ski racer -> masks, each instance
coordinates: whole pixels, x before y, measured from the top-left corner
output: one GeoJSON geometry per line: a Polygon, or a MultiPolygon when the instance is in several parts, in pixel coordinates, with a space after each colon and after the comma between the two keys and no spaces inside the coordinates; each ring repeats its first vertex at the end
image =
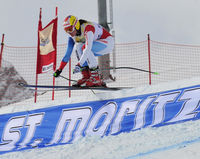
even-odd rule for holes
{"type": "Polygon", "coordinates": [[[114,47],[114,40],[110,33],[104,28],[100,25],[94,22],[90,22],[82,19],[78,19],[78,18],[72,15],[70,15],[65,18],[63,25],[65,32],[69,34],[67,49],[65,54],[61,62],[59,67],[53,75],[55,76],[53,77],[58,77],[68,62],[71,56],[74,46],[75,45],[78,62],[73,70],[73,73],[80,72],[82,73],[82,78],[77,81],[77,82],[72,85],[74,86],[86,86],[90,87],[99,86],[103,86],[105,85],[101,78],[100,77],[98,70],[98,64],[95,56],[100,56],[111,53],[114,47]]]}

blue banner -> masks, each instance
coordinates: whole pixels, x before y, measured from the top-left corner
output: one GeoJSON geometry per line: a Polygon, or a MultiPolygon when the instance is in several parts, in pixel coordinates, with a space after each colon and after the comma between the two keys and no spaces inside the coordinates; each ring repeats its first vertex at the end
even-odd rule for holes
{"type": "Polygon", "coordinates": [[[123,132],[129,132],[148,127],[159,127],[165,125],[191,120],[196,120],[200,118],[199,110],[200,96],[200,85],[195,86],[162,92],[136,96],[130,96],[130,97],[98,101],[87,102],[74,104],[59,105],[46,108],[23,112],[14,113],[10,114],[0,115],[0,135],[1,139],[0,144],[0,154],[8,152],[24,150],[26,149],[39,148],[64,144],[72,143],[81,137],[98,135],[97,136],[117,135],[123,132]]]}

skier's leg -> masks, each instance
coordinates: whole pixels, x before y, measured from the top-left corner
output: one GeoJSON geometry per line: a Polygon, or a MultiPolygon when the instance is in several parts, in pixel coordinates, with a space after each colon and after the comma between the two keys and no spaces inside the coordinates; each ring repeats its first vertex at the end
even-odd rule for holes
{"type": "MultiPolygon", "coordinates": [[[[87,62],[85,62],[82,68],[81,75],[82,73],[82,78],[77,81],[78,82],[73,83],[73,86],[80,86],[84,85],[86,81],[90,78],[90,72],[89,68],[87,64],[87,62]]],[[[76,45],[76,54],[78,61],[79,61],[82,54],[82,48],[84,44],[83,43],[79,43],[77,44],[76,45]]]]}
{"type": "MultiPolygon", "coordinates": [[[[87,51],[82,57],[82,53],[81,55],[81,59],[80,57],[79,61],[81,65],[82,67],[83,65],[86,61],[90,69],[91,68],[96,68],[98,64],[96,59],[95,56],[100,56],[111,53],[114,47],[114,42],[113,37],[107,37],[109,38],[97,40],[93,42],[93,43],[91,51],[87,51]]],[[[79,48],[79,50],[82,50],[84,49],[85,45],[84,46],[83,44],[82,49],[79,48]]],[[[83,54],[83,51],[82,52],[83,54]]]]}
{"type": "Polygon", "coordinates": [[[105,85],[101,79],[98,70],[98,64],[95,56],[101,56],[112,52],[114,45],[114,41],[112,37],[108,37],[107,39],[101,39],[93,42],[92,50],[91,51],[87,51],[87,53],[82,56],[85,45],[79,45],[78,49],[77,47],[77,52],[81,66],[88,65],[90,69],[90,75],[89,79],[85,82],[87,86],[100,86],[105,85]]]}
{"type": "MultiPolygon", "coordinates": [[[[100,56],[107,54],[112,52],[114,45],[114,41],[112,37],[108,37],[107,39],[98,40],[93,42],[93,44],[92,51],[91,51],[93,54],[92,58],[88,58],[88,63],[92,63],[94,64],[95,62],[92,60],[97,60],[93,58],[95,57],[94,56],[100,56]]],[[[92,86],[106,86],[106,85],[101,79],[98,71],[97,62],[96,63],[96,66],[92,65],[95,67],[90,67],[91,75],[89,79],[88,81],[87,79],[86,85],[91,87],[92,86]]]]}
{"type": "Polygon", "coordinates": [[[97,56],[101,56],[107,54],[112,53],[114,46],[114,41],[113,37],[109,37],[105,39],[102,39],[94,41],[92,49],[92,52],[94,52],[94,55],[97,56]]]}

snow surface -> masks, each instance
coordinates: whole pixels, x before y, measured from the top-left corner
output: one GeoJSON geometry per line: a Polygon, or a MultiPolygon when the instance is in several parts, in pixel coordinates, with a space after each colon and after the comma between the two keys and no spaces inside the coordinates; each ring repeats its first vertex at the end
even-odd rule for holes
{"type": "MultiPolygon", "coordinates": [[[[116,136],[107,136],[103,138],[97,137],[85,137],[72,144],[61,145],[57,146],[38,149],[39,148],[0,155],[0,159],[29,159],[27,158],[36,159],[84,159],[136,159],[134,158],[143,159],[175,159],[179,158],[184,159],[200,159],[200,121],[188,121],[188,122],[155,128],[150,127],[129,133],[122,133],[116,136]]],[[[86,96],[76,97],[61,100],[61,98],[53,101],[33,103],[33,99],[27,99],[26,101],[20,102],[4,107],[0,108],[0,114],[10,113],[35,109],[63,104],[97,100],[118,98],[138,95],[169,90],[176,89],[199,84],[200,78],[198,77],[191,79],[159,84],[157,85],[147,86],[119,91],[103,93],[90,94],[86,96]]],[[[51,93],[42,95],[48,97],[51,93]]]]}

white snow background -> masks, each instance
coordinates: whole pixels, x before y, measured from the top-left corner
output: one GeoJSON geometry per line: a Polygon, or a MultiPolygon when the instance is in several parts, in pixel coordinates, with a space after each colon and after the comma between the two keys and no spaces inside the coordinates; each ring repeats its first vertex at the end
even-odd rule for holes
{"type": "MultiPolygon", "coordinates": [[[[197,121],[190,121],[182,123],[155,128],[146,128],[129,133],[122,133],[116,136],[107,136],[102,138],[98,137],[85,137],[72,144],[60,145],[58,146],[36,149],[8,153],[0,155],[0,159],[71,159],[140,159],[189,159],[200,159],[200,120],[197,121]]],[[[32,98],[6,106],[0,108],[0,114],[11,113],[36,109],[44,107],[48,107],[65,103],[66,104],[107,99],[126,97],[131,95],[132,96],[175,89],[191,86],[199,84],[200,78],[196,77],[191,79],[159,84],[150,86],[149,85],[133,89],[103,93],[99,92],[95,94],[90,93],[88,96],[74,97],[67,99],[57,99],[53,101],[33,103],[33,98],[32,98]]],[[[50,92],[40,96],[46,97],[51,96],[50,92]]],[[[6,100],[9,104],[9,99],[5,97],[0,100],[6,100]]],[[[1,81],[0,84],[1,89],[5,83],[1,81]]],[[[21,100],[20,96],[19,99],[17,101],[21,100]]]]}

